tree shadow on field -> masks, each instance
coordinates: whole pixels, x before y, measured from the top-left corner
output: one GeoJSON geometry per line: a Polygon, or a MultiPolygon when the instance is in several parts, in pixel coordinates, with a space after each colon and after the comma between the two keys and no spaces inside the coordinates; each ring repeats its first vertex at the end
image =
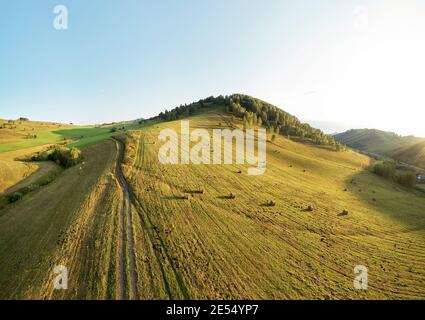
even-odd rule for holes
{"type": "MultiPolygon", "coordinates": [[[[381,177],[367,170],[363,170],[351,176],[345,180],[345,188],[344,192],[349,192],[368,207],[373,209],[394,220],[409,229],[408,231],[420,231],[425,237],[425,193],[421,192],[417,190],[404,187],[394,181],[381,177]]],[[[351,213],[352,211],[355,213],[355,207],[353,211],[349,206],[346,209],[351,213]]]]}

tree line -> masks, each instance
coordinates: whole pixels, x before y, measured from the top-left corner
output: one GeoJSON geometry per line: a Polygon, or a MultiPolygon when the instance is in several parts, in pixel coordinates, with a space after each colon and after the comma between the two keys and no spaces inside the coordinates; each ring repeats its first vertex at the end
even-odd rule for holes
{"type": "Polygon", "coordinates": [[[268,103],[250,96],[239,94],[234,94],[230,96],[209,97],[190,104],[181,105],[169,111],[161,112],[156,118],[165,121],[173,121],[195,113],[201,109],[221,106],[225,106],[227,111],[234,117],[241,119],[246,127],[255,125],[265,127],[269,132],[283,135],[289,137],[296,137],[316,144],[329,146],[338,151],[342,151],[346,150],[346,146],[338,142],[331,136],[324,133],[318,129],[312,128],[309,124],[303,123],[296,117],[268,103]]]}
{"type": "Polygon", "coordinates": [[[395,161],[382,160],[384,161],[379,161],[375,163],[372,167],[372,172],[380,176],[390,180],[393,180],[402,185],[406,187],[413,188],[416,184],[416,173],[411,170],[397,174],[396,165],[395,161]]]}

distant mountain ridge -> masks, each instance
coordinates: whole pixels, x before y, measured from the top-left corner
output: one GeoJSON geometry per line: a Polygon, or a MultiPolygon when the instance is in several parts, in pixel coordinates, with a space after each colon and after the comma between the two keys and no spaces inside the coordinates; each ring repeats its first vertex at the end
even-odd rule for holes
{"type": "Polygon", "coordinates": [[[395,159],[404,162],[423,168],[425,167],[425,138],[423,138],[412,136],[402,136],[392,132],[388,132],[375,129],[352,129],[345,132],[334,135],[334,138],[338,141],[352,148],[367,152],[381,154],[395,159]]]}
{"type": "Polygon", "coordinates": [[[425,138],[424,141],[405,147],[403,147],[395,151],[393,155],[394,158],[404,162],[409,163],[418,167],[423,168],[425,169],[425,138]]]}

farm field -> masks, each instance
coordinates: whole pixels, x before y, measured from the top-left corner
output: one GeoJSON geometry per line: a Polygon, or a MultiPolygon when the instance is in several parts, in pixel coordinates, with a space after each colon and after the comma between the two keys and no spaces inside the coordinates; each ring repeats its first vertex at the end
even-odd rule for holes
{"type": "Polygon", "coordinates": [[[85,162],[83,167],[76,166],[63,172],[55,181],[39,190],[29,194],[17,203],[11,204],[0,212],[0,268],[1,272],[0,277],[0,299],[47,298],[53,291],[52,282],[45,281],[53,271],[52,263],[58,261],[71,266],[70,273],[79,277],[71,283],[78,284],[79,288],[71,291],[81,297],[87,293],[87,297],[98,298],[107,297],[107,293],[101,291],[108,268],[114,261],[109,259],[108,243],[114,239],[109,223],[113,223],[114,217],[113,213],[115,182],[109,173],[115,162],[116,151],[113,141],[108,141],[84,150],[85,162]],[[74,264],[67,260],[78,257],[74,264]],[[98,250],[101,244],[105,250],[98,250]],[[100,227],[102,233],[96,233],[100,227]],[[106,274],[101,274],[105,269],[106,274]]]}
{"type": "MultiPolygon", "coordinates": [[[[0,120],[0,126],[6,126],[0,130],[0,153],[4,152],[13,151],[39,146],[44,146],[64,141],[71,147],[83,148],[103,141],[115,134],[110,130],[116,125],[101,126],[103,127],[89,126],[85,127],[81,126],[67,125],[45,122],[26,121],[14,120],[0,120]],[[32,137],[34,135],[37,137],[32,137]]],[[[128,124],[115,124],[121,128],[137,128],[141,126],[130,123],[128,124]]]]}
{"type": "Polygon", "coordinates": [[[56,130],[61,130],[73,127],[72,126],[48,122],[13,120],[0,120],[0,153],[3,152],[12,151],[44,145],[54,143],[64,138],[53,132],[56,130]],[[36,138],[31,136],[36,135],[36,138]]]}
{"type": "Polygon", "coordinates": [[[50,168],[52,168],[52,163],[46,162],[25,162],[17,161],[16,158],[19,158],[29,154],[33,154],[44,149],[46,146],[39,146],[37,147],[33,147],[21,149],[13,151],[4,152],[0,152],[0,175],[2,179],[0,181],[0,194],[3,192],[9,191],[8,189],[20,183],[25,179],[30,177],[33,179],[50,168]]]}
{"type": "MultiPolygon", "coordinates": [[[[238,299],[400,299],[425,297],[425,257],[423,250],[425,243],[425,198],[421,194],[405,190],[364,170],[369,163],[368,158],[350,151],[341,153],[297,143],[281,137],[268,144],[267,172],[261,176],[247,176],[245,168],[234,165],[221,166],[203,165],[160,165],[157,159],[159,144],[155,142],[161,128],[173,128],[178,132],[180,121],[165,123],[143,130],[129,143],[125,174],[134,192],[133,213],[138,291],[140,296],[145,298],[238,299]],[[368,266],[370,290],[361,292],[353,290],[353,268],[357,265],[368,266]],[[265,206],[269,200],[277,202],[275,207],[265,206]],[[235,199],[225,198],[230,192],[237,195],[235,199]],[[183,196],[188,193],[194,193],[187,201],[183,196]],[[344,210],[350,212],[346,217],[339,214],[344,210]],[[308,206],[315,208],[312,212],[307,211],[308,206]],[[195,193],[202,188],[203,194],[195,193]]],[[[191,127],[216,128],[230,122],[222,112],[191,117],[191,127]]]]}
{"type": "MultiPolygon", "coordinates": [[[[299,143],[279,135],[267,144],[267,171],[261,176],[247,176],[245,165],[165,165],[158,162],[158,151],[162,144],[157,138],[161,130],[167,128],[180,131],[180,120],[135,126],[126,132],[117,133],[115,139],[98,137],[109,133],[99,131],[93,135],[76,128],[59,133],[68,137],[82,136],[96,140],[96,144],[89,143],[83,147],[84,164],[64,170],[52,183],[26,196],[20,201],[0,210],[0,257],[9,257],[0,261],[0,298],[39,299],[425,299],[425,198],[423,193],[406,189],[366,171],[371,159],[352,151],[336,152],[323,147],[299,143]],[[64,291],[53,290],[54,266],[60,264],[67,266],[69,273],[69,289],[64,291]],[[362,264],[369,269],[369,289],[361,292],[353,288],[354,268],[362,264]]],[[[242,121],[233,119],[220,107],[188,117],[191,129],[242,128],[242,121]]]]}

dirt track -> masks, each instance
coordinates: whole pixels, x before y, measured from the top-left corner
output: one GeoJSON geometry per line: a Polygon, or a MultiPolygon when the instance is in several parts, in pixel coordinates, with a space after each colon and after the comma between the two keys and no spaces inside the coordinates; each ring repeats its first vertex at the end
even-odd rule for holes
{"type": "Polygon", "coordinates": [[[135,269],[135,262],[134,243],[133,232],[132,209],[132,203],[129,191],[129,185],[125,178],[122,170],[122,166],[125,150],[124,144],[118,140],[115,140],[118,153],[115,174],[123,193],[120,215],[120,233],[121,231],[120,244],[119,278],[119,290],[121,299],[126,299],[126,292],[129,292],[129,299],[139,299],[137,287],[137,273],[135,269]],[[129,279],[126,279],[126,265],[128,265],[128,275],[129,279]],[[125,289],[128,285],[128,290],[125,289]]]}

